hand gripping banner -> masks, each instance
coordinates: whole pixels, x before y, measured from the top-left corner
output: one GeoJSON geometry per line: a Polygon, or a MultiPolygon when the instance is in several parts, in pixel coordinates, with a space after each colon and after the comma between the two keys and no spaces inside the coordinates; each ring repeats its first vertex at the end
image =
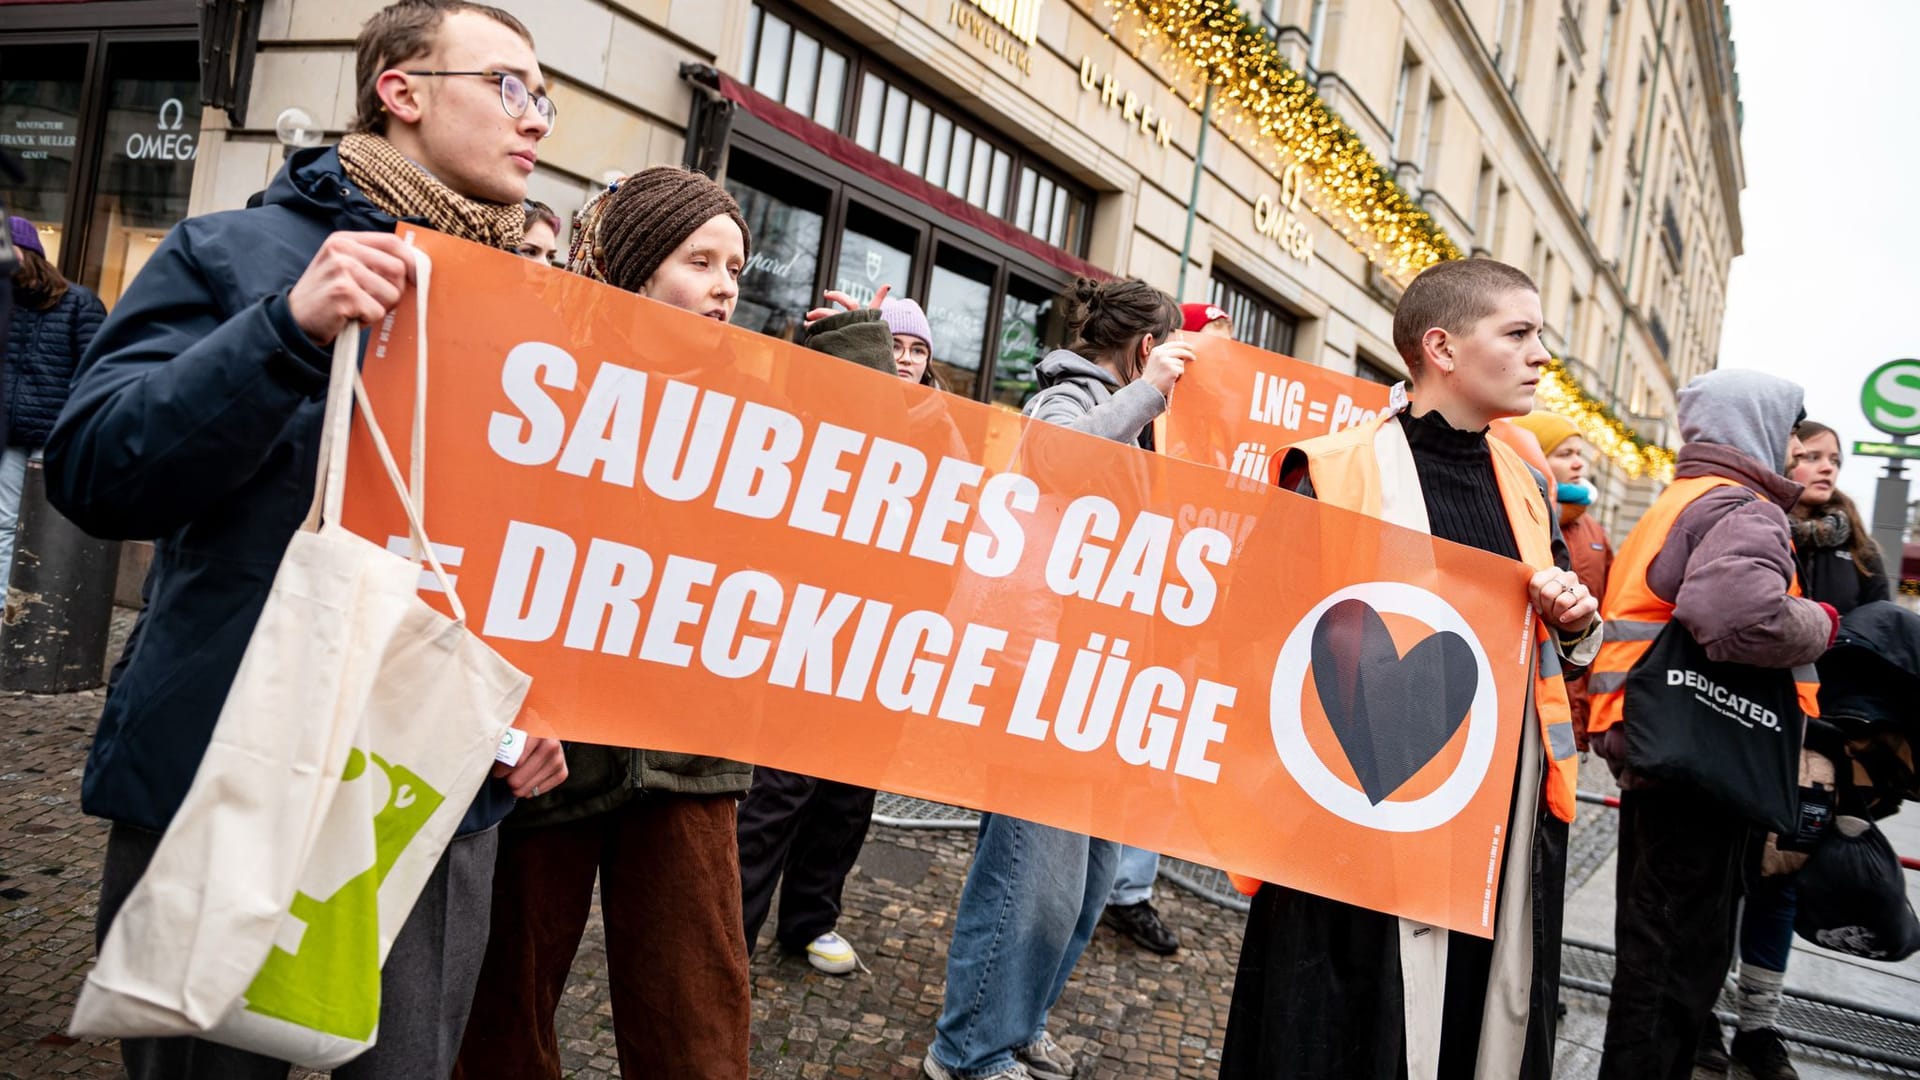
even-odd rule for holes
{"type": "MultiPolygon", "coordinates": [[[[422,231],[413,236],[436,263],[428,335],[426,522],[481,636],[533,679],[522,726],[579,740],[733,758],[1025,818],[1128,843],[1466,932],[1489,935],[1522,722],[1530,623],[1522,565],[1336,509],[1226,471],[1151,454],[961,399],[471,244],[422,231]]],[[[374,335],[364,373],[379,416],[412,416],[413,299],[374,335]]],[[[379,466],[356,428],[345,523],[378,543],[407,544],[379,466]]]]}

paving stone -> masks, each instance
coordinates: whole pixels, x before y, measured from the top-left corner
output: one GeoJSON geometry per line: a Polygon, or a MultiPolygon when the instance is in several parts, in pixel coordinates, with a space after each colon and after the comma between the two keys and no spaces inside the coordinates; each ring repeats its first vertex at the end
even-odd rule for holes
{"type": "MultiPolygon", "coordinates": [[[[116,1046],[68,1037],[63,1029],[93,954],[92,925],[106,825],[79,812],[80,772],[103,697],[89,693],[47,697],[0,693],[0,878],[0,1080],[119,1076],[116,1046]]],[[[860,952],[870,971],[837,978],[814,971],[803,958],[782,955],[767,931],[753,962],[751,1062],[758,1078],[917,1077],[941,1003],[952,918],[974,844],[973,832],[875,827],[846,888],[841,932],[860,952]]],[[[1101,927],[1052,1016],[1051,1031],[1082,1060],[1086,1080],[1211,1078],[1217,1073],[1243,916],[1162,881],[1155,902],[1185,944],[1174,957],[1155,957],[1101,927]]],[[[596,1080],[620,1076],[606,982],[607,959],[597,903],[557,1017],[563,1065],[569,1076],[596,1080]]],[[[1557,1071],[1561,1077],[1593,1076],[1603,1002],[1574,993],[1557,1071]]],[[[1582,771],[1584,788],[1610,790],[1598,765],[1582,771]]],[[[1599,842],[1612,846],[1610,831],[1588,828],[1599,842]]]]}
{"type": "MultiPolygon", "coordinates": [[[[78,810],[81,770],[102,699],[97,693],[55,696],[0,695],[0,838],[0,1019],[0,1077],[37,1080],[47,1076],[104,1077],[121,1076],[113,1044],[69,1038],[62,1031],[93,954],[92,924],[106,825],[78,810]]],[[[768,936],[751,967],[754,992],[752,1059],[755,1075],[771,1077],[910,1077],[916,1074],[940,1006],[952,914],[974,845],[971,832],[876,828],[846,890],[842,929],[872,971],[837,978],[816,972],[800,957],[783,956],[768,936]]],[[[1101,928],[1054,1015],[1053,1029],[1063,1044],[1088,1057],[1087,1077],[1198,1077],[1211,1072],[1206,1049],[1218,1045],[1239,937],[1239,915],[1165,885],[1157,902],[1189,944],[1174,958],[1153,957],[1101,928]],[[1109,1029],[1124,1016],[1134,1028],[1127,1048],[1109,1029]],[[1157,1062],[1140,1072],[1125,1056],[1135,1049],[1157,1062]]],[[[575,1077],[619,1076],[606,986],[604,941],[597,905],[558,1016],[563,1065],[575,1077]]]]}

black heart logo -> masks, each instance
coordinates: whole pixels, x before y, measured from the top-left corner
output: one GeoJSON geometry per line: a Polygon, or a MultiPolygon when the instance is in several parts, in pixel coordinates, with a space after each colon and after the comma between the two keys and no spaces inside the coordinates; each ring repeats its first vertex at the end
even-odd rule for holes
{"type": "Polygon", "coordinates": [[[1471,647],[1459,634],[1445,630],[1428,636],[1401,657],[1379,612],[1363,601],[1349,598],[1326,611],[1313,632],[1312,668],[1321,705],[1371,804],[1380,804],[1441,752],[1464,721],[1477,691],[1478,671],[1471,647]]]}

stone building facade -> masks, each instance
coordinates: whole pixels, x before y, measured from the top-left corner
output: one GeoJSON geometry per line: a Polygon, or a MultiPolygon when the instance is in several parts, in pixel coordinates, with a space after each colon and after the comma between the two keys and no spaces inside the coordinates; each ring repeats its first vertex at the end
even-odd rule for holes
{"type": "MultiPolygon", "coordinates": [[[[1243,339],[1339,370],[1390,381],[1405,369],[1390,345],[1391,310],[1407,273],[1343,231],[1313,163],[1278,155],[1255,128],[1216,111],[1204,147],[1195,71],[1167,49],[1143,48],[1137,13],[1101,0],[506,0],[533,32],[559,113],[530,193],[567,214],[605,180],[653,163],[686,163],[718,172],[741,199],[757,236],[738,321],[784,335],[825,287],[867,292],[883,282],[922,301],[934,322],[936,361],[955,389],[1012,408],[1032,388],[1032,361],[1060,335],[1057,294],[1079,272],[1140,276],[1188,300],[1211,299],[1232,310],[1243,339]]],[[[1453,247],[1527,268],[1543,290],[1548,342],[1591,403],[1603,403],[1645,440],[1673,446],[1675,388],[1715,363],[1729,265],[1741,247],[1739,106],[1725,9],[1708,0],[1273,0],[1246,14],[1453,247]]],[[[332,137],[353,113],[353,35],[381,0],[267,0],[259,14],[242,111],[198,106],[195,4],[181,0],[0,1],[0,145],[35,154],[15,211],[38,220],[71,275],[100,285],[110,301],[172,219],[242,205],[280,166],[287,142],[332,137]]],[[[1603,517],[1621,533],[1655,486],[1603,468],[1603,517]]]]}

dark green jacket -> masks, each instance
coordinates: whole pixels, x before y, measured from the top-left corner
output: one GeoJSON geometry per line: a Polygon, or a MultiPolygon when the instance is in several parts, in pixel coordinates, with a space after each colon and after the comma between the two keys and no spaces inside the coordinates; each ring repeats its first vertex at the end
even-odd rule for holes
{"type": "Polygon", "coordinates": [[[581,819],[616,809],[640,793],[687,795],[740,795],[747,790],[751,777],[751,765],[720,758],[574,742],[565,743],[568,778],[559,788],[533,798],[522,798],[505,823],[509,827],[537,827],[581,819]]]}
{"type": "MultiPolygon", "coordinates": [[[[538,827],[582,819],[618,808],[640,793],[687,795],[740,795],[749,788],[752,766],[727,759],[568,741],[565,747],[569,776],[559,788],[536,797],[521,799],[505,824],[510,827],[538,827]]],[[[893,375],[892,336],[878,309],[861,309],[836,315],[813,324],[802,341],[807,347],[893,375]]]]}
{"type": "Polygon", "coordinates": [[[893,335],[876,307],[843,312],[817,322],[806,330],[801,343],[805,346],[890,375],[898,374],[892,355],[893,335]]]}

